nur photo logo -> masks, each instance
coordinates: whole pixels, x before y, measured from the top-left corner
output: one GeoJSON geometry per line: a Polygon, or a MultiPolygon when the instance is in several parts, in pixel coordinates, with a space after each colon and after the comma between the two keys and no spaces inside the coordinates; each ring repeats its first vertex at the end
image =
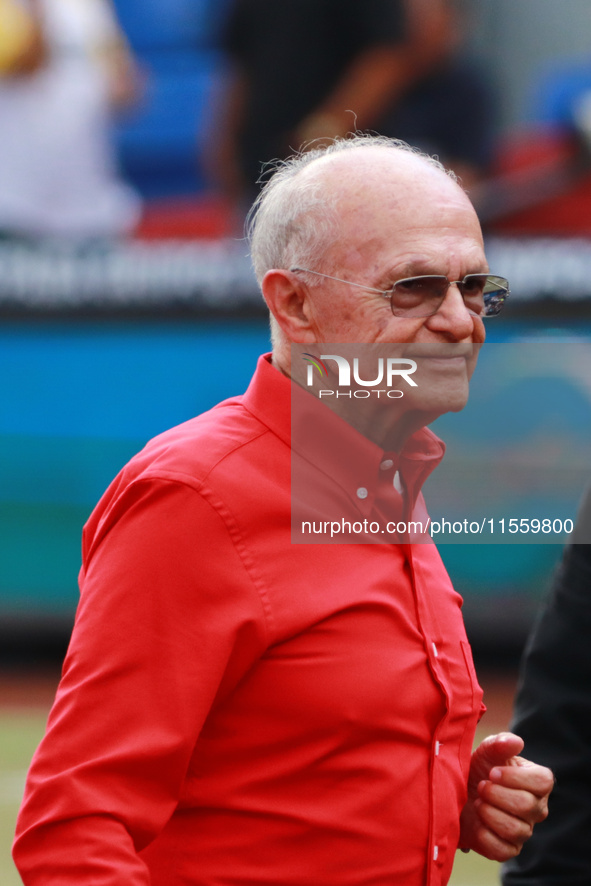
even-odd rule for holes
{"type": "Polygon", "coordinates": [[[417,371],[417,363],[413,359],[392,357],[380,357],[374,362],[369,378],[368,360],[363,360],[364,367],[361,371],[359,357],[354,357],[350,360],[342,355],[334,354],[321,354],[319,357],[309,353],[303,353],[301,358],[308,364],[306,381],[307,387],[314,387],[317,380],[328,381],[330,375],[336,375],[337,390],[331,388],[318,390],[319,399],[332,396],[365,399],[373,395],[379,396],[383,394],[392,399],[404,397],[404,392],[392,386],[402,381],[412,387],[418,387],[412,376],[417,371]],[[336,366],[336,373],[334,365],[328,368],[325,361],[332,361],[336,366]],[[359,385],[357,389],[352,389],[352,384],[359,385]]]}

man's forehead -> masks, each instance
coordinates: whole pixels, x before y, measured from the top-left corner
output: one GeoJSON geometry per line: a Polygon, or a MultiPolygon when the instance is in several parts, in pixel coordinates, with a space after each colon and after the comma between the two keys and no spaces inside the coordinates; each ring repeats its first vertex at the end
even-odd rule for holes
{"type": "Polygon", "coordinates": [[[339,221],[342,237],[355,232],[356,240],[359,234],[388,230],[392,233],[407,230],[409,225],[421,227],[430,220],[436,221],[437,225],[468,228],[475,237],[480,238],[480,225],[470,200],[459,184],[442,169],[431,164],[429,160],[408,151],[377,146],[354,149],[320,159],[313,173],[320,190],[321,203],[333,208],[339,221]]]}
{"type": "Polygon", "coordinates": [[[410,151],[398,148],[377,145],[353,148],[339,153],[327,154],[317,159],[302,171],[304,175],[342,196],[358,192],[359,185],[364,189],[373,184],[383,187],[389,184],[400,187],[444,187],[451,193],[463,191],[444,170],[430,163],[428,159],[410,151]]]}
{"type": "MultiPolygon", "coordinates": [[[[348,256],[348,262],[356,263],[355,252],[365,252],[381,246],[384,239],[406,251],[430,252],[434,242],[441,248],[447,242],[464,252],[482,247],[482,234],[476,213],[466,193],[446,172],[421,157],[406,151],[378,146],[358,149],[320,159],[317,170],[320,186],[325,188],[326,204],[335,208],[340,230],[330,250],[333,258],[343,257],[343,250],[348,256]]],[[[474,259],[477,265],[482,265],[482,256],[474,259]]]]}

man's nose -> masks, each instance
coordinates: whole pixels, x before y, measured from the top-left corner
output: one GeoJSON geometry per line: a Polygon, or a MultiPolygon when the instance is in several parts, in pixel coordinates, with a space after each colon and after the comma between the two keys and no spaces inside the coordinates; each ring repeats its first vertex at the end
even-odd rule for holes
{"type": "Polygon", "coordinates": [[[472,336],[474,328],[475,316],[467,307],[457,282],[451,282],[444,298],[437,312],[428,318],[430,328],[435,331],[443,333],[451,340],[461,340],[472,336]]]}

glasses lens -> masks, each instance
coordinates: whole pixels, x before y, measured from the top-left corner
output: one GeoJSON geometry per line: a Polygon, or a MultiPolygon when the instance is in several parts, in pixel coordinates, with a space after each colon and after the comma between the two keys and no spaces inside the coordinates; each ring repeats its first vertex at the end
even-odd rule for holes
{"type": "Polygon", "coordinates": [[[400,280],[393,287],[391,293],[391,301],[392,311],[395,316],[414,317],[425,317],[436,313],[447,292],[448,282],[447,277],[440,275],[427,275],[400,280]]]}
{"type": "Polygon", "coordinates": [[[486,292],[489,276],[485,274],[469,274],[458,285],[467,308],[473,313],[480,316],[486,315],[485,292],[486,292]]]}
{"type": "Polygon", "coordinates": [[[506,299],[510,293],[508,279],[494,275],[488,275],[484,291],[484,316],[494,316],[500,313],[504,305],[506,299]]]}
{"type": "MultiPolygon", "coordinates": [[[[391,303],[393,315],[401,317],[426,317],[438,312],[450,284],[446,276],[440,275],[426,275],[417,277],[403,279],[395,284],[391,292],[391,303]]],[[[457,284],[468,310],[479,316],[494,316],[499,314],[509,293],[509,284],[505,278],[493,275],[481,274],[470,274],[457,284]]]]}

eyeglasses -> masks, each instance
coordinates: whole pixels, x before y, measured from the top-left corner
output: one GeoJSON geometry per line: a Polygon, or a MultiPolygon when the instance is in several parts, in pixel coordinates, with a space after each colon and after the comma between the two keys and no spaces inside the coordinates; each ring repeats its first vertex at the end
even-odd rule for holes
{"type": "Polygon", "coordinates": [[[290,272],[305,272],[378,293],[389,299],[393,315],[399,317],[427,317],[437,313],[447,293],[448,288],[453,285],[457,286],[462,296],[467,309],[476,316],[489,317],[498,315],[510,293],[508,280],[502,277],[484,273],[468,274],[460,281],[450,281],[445,275],[425,275],[401,279],[388,290],[381,290],[301,267],[290,267],[290,272]]]}

